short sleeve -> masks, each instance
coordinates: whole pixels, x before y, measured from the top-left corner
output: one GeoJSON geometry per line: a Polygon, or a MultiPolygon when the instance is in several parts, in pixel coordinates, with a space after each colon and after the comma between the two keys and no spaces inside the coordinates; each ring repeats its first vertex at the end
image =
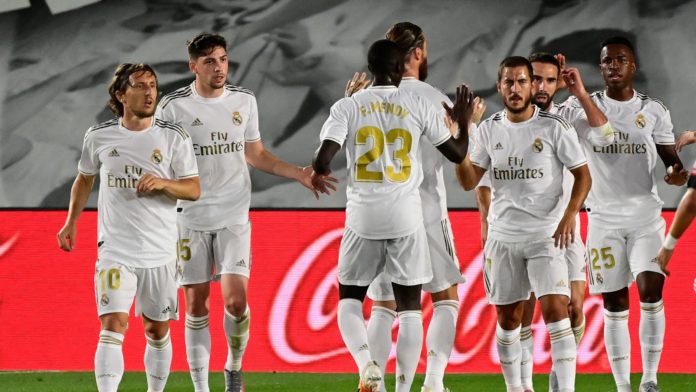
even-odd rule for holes
{"type": "Polygon", "coordinates": [[[90,128],[87,132],[84,139],[80,159],[78,165],[78,172],[88,175],[95,175],[99,173],[100,162],[95,143],[95,136],[90,128]]]}
{"type": "Polygon", "coordinates": [[[171,165],[173,171],[176,179],[182,179],[195,177],[199,176],[198,171],[197,162],[191,138],[186,131],[185,133],[186,137],[179,137],[178,132],[174,142],[173,155],[171,165]]]}
{"type": "Polygon", "coordinates": [[[329,116],[323,125],[320,134],[320,141],[329,140],[338,143],[341,147],[346,139],[348,132],[348,116],[346,108],[347,104],[347,97],[335,103],[331,108],[329,116]]]}
{"type": "Polygon", "coordinates": [[[670,113],[667,109],[657,102],[655,105],[659,107],[656,114],[656,122],[653,131],[653,139],[656,144],[661,145],[670,145],[675,144],[675,139],[673,131],[673,126],[670,113]]]}
{"type": "MultiPolygon", "coordinates": [[[[485,170],[488,170],[490,165],[490,155],[486,147],[488,145],[487,138],[488,140],[487,126],[485,122],[470,134],[470,143],[473,147],[471,150],[470,159],[473,164],[485,170]]],[[[487,174],[483,175],[487,177],[487,174]]]]}
{"type": "Polygon", "coordinates": [[[259,123],[257,102],[255,97],[251,95],[250,104],[250,110],[249,117],[245,131],[245,142],[252,142],[259,141],[261,138],[259,127],[259,123]]]}
{"type": "Polygon", "coordinates": [[[567,126],[558,124],[556,143],[556,153],[558,158],[567,169],[571,170],[587,164],[587,161],[582,148],[579,142],[575,129],[569,125],[567,126]]]}
{"type": "Polygon", "coordinates": [[[168,122],[175,124],[181,125],[179,120],[177,121],[173,105],[169,104],[165,106],[161,101],[157,108],[155,113],[155,117],[168,122]]]}

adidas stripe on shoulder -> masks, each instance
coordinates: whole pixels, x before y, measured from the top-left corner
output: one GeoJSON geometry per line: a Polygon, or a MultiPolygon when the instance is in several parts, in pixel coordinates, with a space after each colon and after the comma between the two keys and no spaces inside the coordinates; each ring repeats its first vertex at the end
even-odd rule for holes
{"type": "Polygon", "coordinates": [[[247,94],[254,96],[254,93],[250,90],[242,87],[229,84],[225,84],[225,89],[230,92],[239,92],[247,94]]]}
{"type": "Polygon", "coordinates": [[[539,114],[538,114],[540,118],[549,118],[554,120],[560,123],[565,130],[571,129],[572,127],[564,118],[558,115],[546,112],[540,111],[539,114]]]}
{"type": "Polygon", "coordinates": [[[118,124],[118,119],[112,119],[93,126],[88,129],[85,135],[85,137],[89,134],[95,131],[102,130],[110,127],[115,126],[118,124]]]}
{"type": "Polygon", "coordinates": [[[642,100],[645,101],[651,101],[656,103],[660,106],[661,106],[663,110],[668,111],[667,107],[659,100],[648,96],[646,94],[638,92],[636,92],[638,97],[642,100]]]}
{"type": "Polygon", "coordinates": [[[159,106],[163,109],[170,103],[174,100],[179,98],[183,98],[192,95],[191,85],[186,86],[178,89],[171,93],[164,95],[160,102],[159,106]]]}
{"type": "Polygon", "coordinates": [[[184,140],[190,138],[190,136],[184,128],[179,125],[163,120],[156,118],[155,121],[155,125],[161,128],[169,130],[174,131],[181,136],[184,140]]]}

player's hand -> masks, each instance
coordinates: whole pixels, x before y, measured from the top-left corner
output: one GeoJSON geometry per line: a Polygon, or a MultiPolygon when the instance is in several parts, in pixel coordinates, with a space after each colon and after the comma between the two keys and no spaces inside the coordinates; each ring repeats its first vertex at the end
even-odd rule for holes
{"type": "Polygon", "coordinates": [[[683,185],[687,182],[688,178],[689,172],[685,169],[679,163],[675,163],[675,164],[668,168],[667,173],[664,178],[664,179],[667,184],[679,186],[683,185]]]}
{"type": "Polygon", "coordinates": [[[330,195],[332,191],[336,191],[336,188],[334,184],[338,182],[337,179],[328,175],[320,175],[315,172],[314,171],[311,166],[302,167],[302,172],[299,182],[312,191],[316,199],[319,199],[319,193],[330,195]]]}
{"type": "Polygon", "coordinates": [[[454,138],[458,137],[459,131],[457,123],[452,120],[448,114],[444,114],[444,121],[447,128],[449,129],[450,133],[454,138]]]}
{"type": "Polygon", "coordinates": [[[442,104],[446,112],[452,120],[457,122],[459,124],[470,124],[473,116],[474,107],[473,103],[474,99],[473,93],[466,84],[462,84],[457,87],[455,101],[453,107],[451,107],[444,102],[442,104]]]}
{"type": "Polygon", "coordinates": [[[568,248],[575,240],[575,215],[566,214],[565,213],[552,237],[554,238],[554,245],[562,249],[568,248]]]}
{"type": "MultiPolygon", "coordinates": [[[[559,63],[560,68],[559,70],[559,74],[560,76],[566,67],[566,59],[565,55],[559,53],[554,56],[559,63]]],[[[567,87],[565,80],[563,78],[559,78],[557,82],[557,88],[558,90],[563,89],[567,87]]]]}
{"type": "Polygon", "coordinates": [[[688,145],[692,144],[696,142],[696,130],[687,130],[678,135],[675,144],[675,148],[677,152],[681,152],[682,148],[688,145]]]}
{"type": "Polygon", "coordinates": [[[472,119],[473,123],[477,124],[477,126],[480,122],[485,112],[486,108],[485,100],[482,98],[478,96],[474,98],[473,105],[473,112],[472,119]]]}
{"type": "Polygon", "coordinates": [[[352,79],[348,81],[345,90],[345,97],[349,97],[357,92],[370,86],[372,82],[371,80],[367,79],[367,75],[364,71],[361,75],[356,71],[352,79]]]}
{"type": "Polygon", "coordinates": [[[76,229],[75,224],[73,224],[66,222],[64,226],[61,229],[56,235],[59,247],[63,250],[68,252],[73,250],[76,243],[75,239],[76,235],[76,229]]]}
{"type": "Polygon", "coordinates": [[[568,89],[570,93],[576,97],[588,95],[578,69],[574,67],[566,68],[561,72],[561,80],[563,80],[568,89]]]}
{"type": "Polygon", "coordinates": [[[657,261],[658,259],[658,264],[661,270],[668,276],[670,275],[670,271],[666,268],[673,254],[674,250],[674,249],[670,250],[666,249],[663,247],[661,247],[658,254],[657,261]]]}
{"type": "Polygon", "coordinates": [[[149,173],[146,173],[140,177],[137,184],[136,191],[140,193],[151,193],[163,190],[166,185],[166,180],[155,176],[149,173]]]}

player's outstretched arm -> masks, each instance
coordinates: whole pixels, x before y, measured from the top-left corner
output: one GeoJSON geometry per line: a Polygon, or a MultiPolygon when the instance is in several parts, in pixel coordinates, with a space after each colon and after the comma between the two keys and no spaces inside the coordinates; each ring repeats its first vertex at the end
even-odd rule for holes
{"type": "Polygon", "coordinates": [[[484,246],[487,239],[488,229],[488,223],[487,219],[491,202],[491,188],[487,186],[479,186],[475,188],[476,197],[476,201],[480,216],[481,233],[481,237],[482,241],[481,243],[482,249],[484,246]]]}
{"type": "Polygon", "coordinates": [[[79,172],[72,186],[68,214],[64,225],[57,234],[58,246],[65,251],[71,251],[75,247],[76,241],[76,224],[79,217],[86,205],[95,180],[96,175],[89,175],[79,172]]]}
{"type": "Polygon", "coordinates": [[[318,198],[316,191],[323,193],[329,194],[329,189],[327,189],[327,185],[331,185],[331,189],[335,190],[331,183],[326,181],[326,179],[331,179],[334,183],[336,180],[328,175],[331,173],[330,166],[332,160],[341,147],[338,143],[330,140],[323,140],[316,152],[312,162],[312,166],[313,172],[311,178],[315,191],[315,196],[318,198]]]}
{"type": "Polygon", "coordinates": [[[665,182],[671,185],[681,186],[685,184],[688,178],[688,171],[684,167],[676,151],[675,145],[666,145],[658,144],[656,146],[658,154],[667,168],[667,173],[664,178],[665,182]]]}
{"type": "MultiPolygon", "coordinates": [[[[295,180],[300,183],[314,193],[315,197],[318,196],[316,188],[312,181],[312,169],[310,166],[304,167],[300,167],[286,162],[277,157],[265,148],[260,140],[254,142],[247,142],[245,146],[245,155],[247,162],[255,168],[270,174],[295,180]]],[[[324,191],[319,191],[322,193],[331,194],[329,190],[337,190],[333,184],[338,180],[327,175],[322,178],[323,186],[324,191]]]]}
{"type": "Polygon", "coordinates": [[[139,178],[136,191],[140,193],[152,193],[161,192],[173,199],[196,201],[200,196],[200,182],[198,176],[180,179],[176,180],[159,178],[147,172],[139,178]]]}
{"type": "Polygon", "coordinates": [[[568,247],[575,239],[575,220],[577,215],[589,192],[592,182],[588,166],[585,164],[569,171],[574,177],[574,182],[569,202],[562,218],[556,230],[553,235],[555,245],[563,249],[568,247]]]}
{"type": "Polygon", "coordinates": [[[667,275],[671,273],[667,270],[667,266],[673,254],[676,244],[696,216],[696,193],[694,189],[696,182],[695,180],[692,188],[691,180],[688,189],[679,204],[667,236],[663,243],[658,255],[658,263],[663,272],[667,275]]]}
{"type": "Polygon", "coordinates": [[[696,142],[696,130],[688,130],[679,134],[676,139],[675,148],[677,152],[681,152],[682,148],[688,145],[692,144],[696,142]]]}

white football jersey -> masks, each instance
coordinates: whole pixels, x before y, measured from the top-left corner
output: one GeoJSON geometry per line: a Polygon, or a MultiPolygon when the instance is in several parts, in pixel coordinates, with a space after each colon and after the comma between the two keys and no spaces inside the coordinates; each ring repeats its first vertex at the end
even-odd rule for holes
{"type": "MultiPolygon", "coordinates": [[[[422,156],[423,178],[420,188],[420,193],[423,211],[424,224],[427,226],[438,223],[447,217],[447,207],[446,190],[443,170],[443,166],[449,162],[433,145],[427,138],[421,138],[421,152],[422,156]]],[[[399,86],[400,90],[411,92],[429,101],[440,117],[444,118],[445,114],[442,102],[452,106],[451,100],[444,94],[434,87],[413,77],[404,77],[399,86]]]]}
{"type": "Polygon", "coordinates": [[[566,207],[561,202],[563,192],[562,177],[564,166],[570,170],[587,164],[574,128],[559,116],[541,111],[535,106],[533,115],[529,120],[519,123],[514,123],[509,121],[504,110],[495,114],[481,124],[478,128],[477,142],[471,155],[472,163],[488,171],[491,178],[492,199],[489,216],[495,218],[489,220],[489,228],[490,238],[510,242],[518,242],[552,236],[566,207]]]}
{"type": "Polygon", "coordinates": [[[430,102],[412,93],[398,89],[393,86],[373,86],[341,100],[333,105],[329,116],[322,128],[320,139],[334,141],[342,146],[346,144],[348,170],[347,189],[346,226],[365,239],[385,239],[402,237],[414,233],[423,222],[421,199],[418,190],[423,178],[422,162],[419,139],[423,136],[433,145],[440,145],[451,137],[443,118],[430,102]]]}
{"type": "Polygon", "coordinates": [[[119,118],[89,128],[86,133],[78,168],[81,173],[101,176],[98,203],[98,252],[99,262],[115,262],[139,268],[153,268],[173,262],[177,256],[176,201],[163,194],[138,194],[136,189],[139,178],[147,173],[166,179],[184,179],[198,176],[197,166],[189,135],[182,127],[155,118],[151,127],[141,131],[132,131],[123,127],[119,118]]]}
{"type": "Polygon", "coordinates": [[[655,169],[658,158],[656,144],[665,145],[673,145],[675,141],[670,113],[662,103],[636,91],[629,101],[617,101],[608,97],[603,90],[591,95],[593,100],[609,119],[615,132],[614,142],[610,146],[602,147],[593,146],[585,140],[582,141],[593,178],[593,184],[587,199],[589,218],[608,229],[615,229],[639,226],[649,224],[660,217],[663,202],[658,195],[655,174],[655,169]]]}
{"type": "Polygon", "coordinates": [[[201,186],[201,197],[196,201],[179,201],[180,218],[183,225],[195,230],[213,230],[233,225],[248,223],[251,192],[251,183],[245,155],[245,143],[260,141],[257,103],[252,91],[240,87],[226,85],[222,95],[215,98],[204,98],[197,94],[194,82],[189,85],[165,96],[159,104],[157,116],[182,126],[189,130],[198,164],[201,186]]]}

